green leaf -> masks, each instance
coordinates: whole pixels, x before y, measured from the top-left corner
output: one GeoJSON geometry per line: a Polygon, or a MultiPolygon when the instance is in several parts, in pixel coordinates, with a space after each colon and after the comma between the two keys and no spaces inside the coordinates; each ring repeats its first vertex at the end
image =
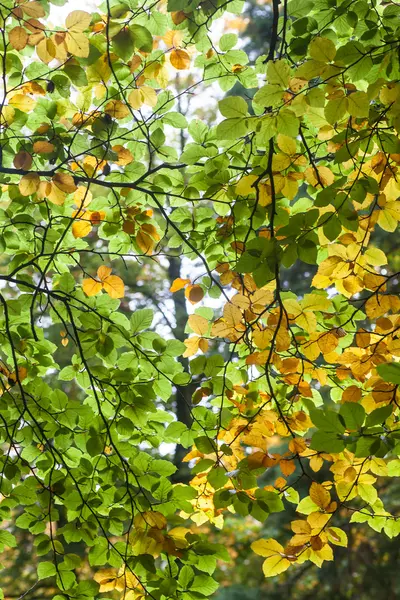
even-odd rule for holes
{"type": "Polygon", "coordinates": [[[131,325],[131,330],[133,334],[147,329],[151,326],[153,320],[154,314],[152,309],[140,309],[133,312],[130,319],[131,325]]]}
{"type": "Polygon", "coordinates": [[[130,31],[133,38],[133,43],[135,48],[141,50],[145,52],[151,52],[153,47],[153,38],[151,34],[148,29],[140,25],[135,24],[130,27],[130,31]]]}
{"type": "Polygon", "coordinates": [[[51,562],[47,561],[46,561],[39,563],[39,564],[37,568],[38,579],[41,580],[55,575],[56,573],[56,569],[55,565],[51,562]]]}
{"type": "Polygon", "coordinates": [[[379,376],[385,381],[398,385],[400,384],[400,363],[383,363],[376,366],[379,376]]]}
{"type": "Polygon", "coordinates": [[[354,402],[346,402],[341,406],[340,410],[340,414],[343,418],[347,429],[351,431],[356,431],[361,428],[364,422],[365,418],[365,411],[362,405],[358,404],[354,402]]]}
{"type": "Polygon", "coordinates": [[[238,118],[247,116],[248,112],[248,107],[246,101],[242,97],[234,96],[228,96],[219,102],[219,109],[221,113],[224,117],[231,118],[238,118]]]}

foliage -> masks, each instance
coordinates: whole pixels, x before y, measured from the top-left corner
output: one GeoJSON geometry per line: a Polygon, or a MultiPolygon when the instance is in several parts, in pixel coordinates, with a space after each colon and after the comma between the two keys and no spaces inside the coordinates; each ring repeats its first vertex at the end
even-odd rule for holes
{"type": "Polygon", "coordinates": [[[1,5],[3,95],[1,114],[2,251],[7,258],[1,272],[0,317],[2,393],[0,399],[2,548],[17,547],[11,524],[34,538],[38,582],[49,579],[58,590],[55,598],[87,600],[105,592],[127,600],[176,598],[191,600],[212,596],[219,586],[213,577],[218,561],[228,561],[224,520],[233,513],[262,523],[282,512],[292,533],[250,540],[253,552],[262,558],[265,577],[301,572],[303,563],[321,565],[348,544],[346,523],[364,523],[391,538],[400,534],[398,517],[384,501],[384,481],[400,474],[399,390],[400,364],[398,275],[376,243],[380,231],[394,235],[400,219],[398,171],[400,114],[398,8],[395,3],[290,0],[272,5],[272,32],[268,53],[251,62],[233,33],[225,33],[215,42],[212,23],[226,13],[241,14],[241,1],[105,2],[95,14],[71,11],[62,26],[51,25],[47,1],[5,2],[1,5]],[[177,274],[170,288],[191,306],[184,343],[153,328],[153,310],[136,307],[128,281],[133,264],[149,265],[183,257],[190,266],[190,278],[177,274]],[[245,99],[229,95],[219,101],[220,121],[212,127],[182,111],[182,98],[218,86],[226,93],[239,81],[247,89],[257,88],[250,115],[245,99]],[[157,452],[163,442],[184,446],[192,475],[190,485],[172,480],[178,467],[157,452]],[[316,268],[310,291],[301,295],[283,289],[284,272],[301,264],[316,268]],[[193,388],[190,423],[176,420],[169,404],[172,396],[193,388]],[[182,92],[175,84],[176,73],[190,71],[193,79],[182,92]],[[49,338],[49,326],[60,328],[59,345],[49,338]],[[210,539],[205,523],[222,531],[210,539]],[[180,151],[177,131],[187,131],[180,151]]]}

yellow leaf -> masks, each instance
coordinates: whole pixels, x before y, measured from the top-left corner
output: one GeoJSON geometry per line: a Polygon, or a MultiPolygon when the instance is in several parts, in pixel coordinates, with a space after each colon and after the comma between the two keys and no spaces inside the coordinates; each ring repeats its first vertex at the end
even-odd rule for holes
{"type": "Polygon", "coordinates": [[[86,35],[82,33],[77,31],[72,30],[67,32],[65,40],[68,52],[75,56],[82,58],[88,58],[90,49],[89,41],[86,35]]]}
{"type": "Polygon", "coordinates": [[[348,539],[346,533],[342,530],[336,527],[330,527],[326,529],[326,531],[329,541],[336,545],[341,546],[347,547],[348,545],[348,539]]]}
{"type": "Polygon", "coordinates": [[[366,250],[363,256],[367,259],[368,263],[374,266],[382,266],[387,264],[387,257],[383,251],[375,247],[371,247],[366,250]]]}
{"type": "Polygon", "coordinates": [[[128,108],[124,103],[119,100],[112,100],[106,104],[105,109],[105,113],[117,119],[117,120],[125,118],[129,116],[130,112],[128,108]]]}
{"type": "Polygon", "coordinates": [[[271,538],[267,539],[261,539],[256,541],[251,544],[251,548],[255,554],[267,558],[275,555],[283,553],[283,549],[282,545],[275,540],[271,538]]]}
{"type": "Polygon", "coordinates": [[[28,41],[28,34],[23,27],[17,26],[12,29],[9,33],[9,40],[11,45],[14,49],[18,51],[24,49],[28,41]]]}
{"type": "Polygon", "coordinates": [[[287,570],[291,564],[289,560],[284,557],[279,555],[275,555],[268,558],[264,561],[262,568],[265,576],[268,577],[272,577],[277,575],[287,570]]]}
{"type": "Polygon", "coordinates": [[[135,528],[140,529],[155,528],[160,530],[164,529],[167,525],[167,521],[164,515],[157,511],[145,511],[147,512],[138,513],[134,518],[134,524],[135,528]]]}
{"type": "Polygon", "coordinates": [[[40,41],[36,46],[36,50],[37,54],[41,61],[47,64],[51,62],[57,55],[57,50],[55,45],[51,38],[45,38],[40,41]]]}
{"type": "Polygon", "coordinates": [[[19,183],[19,191],[23,196],[27,196],[31,195],[37,191],[39,187],[40,181],[39,176],[35,173],[31,173],[24,175],[21,179],[19,183]]]}
{"type": "Polygon", "coordinates": [[[133,89],[130,93],[128,97],[128,101],[130,105],[134,110],[138,110],[143,104],[144,103],[142,95],[140,89],[133,89]]]}
{"type": "Polygon", "coordinates": [[[393,232],[396,230],[398,223],[398,219],[392,213],[392,212],[385,207],[384,209],[378,212],[378,223],[380,227],[384,230],[388,232],[393,232]]]}
{"type": "Polygon", "coordinates": [[[140,88],[140,92],[143,103],[147,105],[147,106],[154,107],[157,103],[157,95],[155,89],[148,86],[143,86],[140,88]]]}
{"type": "Polygon", "coordinates": [[[332,301],[323,295],[321,294],[315,293],[313,294],[306,294],[303,299],[300,303],[303,310],[313,310],[326,311],[331,307],[332,301]]]}
{"type": "Polygon", "coordinates": [[[277,139],[277,143],[279,148],[283,153],[288,155],[291,156],[295,154],[296,152],[296,141],[292,138],[288,136],[282,134],[278,134],[277,139]]]}
{"type": "Polygon", "coordinates": [[[75,204],[80,208],[81,208],[85,207],[89,205],[93,197],[92,192],[87,188],[81,185],[80,184],[75,191],[73,196],[75,204]]]}
{"type": "Polygon", "coordinates": [[[116,145],[112,147],[112,150],[118,154],[118,160],[116,164],[123,166],[127,165],[133,162],[134,158],[131,152],[123,146],[121,145],[116,145]]]}
{"type": "Polygon", "coordinates": [[[223,316],[228,325],[229,326],[234,327],[239,324],[242,320],[242,313],[240,309],[229,301],[224,307],[223,312],[223,316]]]}
{"type": "Polygon", "coordinates": [[[107,568],[109,569],[103,569],[99,571],[95,574],[93,578],[100,586],[99,592],[101,593],[111,591],[115,588],[117,576],[117,573],[115,569],[107,568]]]}
{"type": "Polygon", "coordinates": [[[49,185],[47,189],[47,193],[46,197],[47,197],[49,201],[56,205],[60,206],[64,204],[66,196],[66,193],[64,192],[55,185],[51,183],[49,183],[49,185]]]}
{"type": "Polygon", "coordinates": [[[106,292],[111,298],[123,298],[125,293],[123,280],[119,277],[114,275],[109,275],[103,282],[103,288],[106,292]]]}
{"type": "Polygon", "coordinates": [[[88,235],[91,231],[92,227],[90,221],[84,220],[78,220],[80,221],[75,221],[72,226],[72,232],[75,238],[82,238],[88,235]]]}
{"type": "Polygon", "coordinates": [[[319,507],[323,509],[327,508],[331,501],[330,493],[325,487],[318,483],[312,482],[310,489],[310,497],[313,502],[319,507]]]}
{"type": "Polygon", "coordinates": [[[336,53],[336,49],[334,43],[330,39],[323,37],[315,37],[311,42],[309,46],[309,53],[312,58],[318,61],[326,62],[330,62],[334,60],[336,53]]]}
{"type": "Polygon", "coordinates": [[[173,281],[169,291],[173,293],[178,291],[184,288],[186,285],[190,284],[190,279],[189,279],[178,278],[173,281]]]}
{"type": "Polygon", "coordinates": [[[190,68],[190,57],[188,53],[184,50],[179,49],[172,51],[170,57],[170,61],[173,67],[178,70],[184,70],[190,68]]]}
{"type": "Polygon", "coordinates": [[[186,349],[182,356],[185,358],[191,357],[197,353],[199,349],[199,345],[201,338],[197,336],[193,336],[184,340],[184,343],[186,347],[186,349]]]}
{"type": "Polygon", "coordinates": [[[236,186],[235,190],[237,195],[246,196],[251,194],[255,194],[256,190],[253,185],[258,178],[256,175],[246,175],[240,179],[236,186]]]}
{"type": "Polygon", "coordinates": [[[205,335],[208,331],[209,323],[205,318],[197,314],[193,314],[188,317],[188,322],[193,332],[201,336],[205,335]]]}
{"type": "Polygon", "coordinates": [[[327,354],[335,350],[338,344],[338,338],[333,332],[328,332],[321,335],[317,342],[320,349],[323,354],[327,354]]]}
{"type": "Polygon", "coordinates": [[[16,94],[9,100],[9,104],[15,108],[23,112],[27,113],[33,110],[36,104],[35,100],[23,94],[16,94]]]}
{"type": "Polygon", "coordinates": [[[68,174],[64,173],[58,173],[52,177],[52,181],[56,187],[66,193],[71,193],[76,191],[77,187],[72,176],[68,174]]]}
{"type": "Polygon", "coordinates": [[[33,144],[33,150],[35,153],[42,154],[50,154],[55,150],[55,146],[51,143],[46,141],[38,141],[33,144]]]}
{"type": "Polygon", "coordinates": [[[13,107],[9,105],[5,106],[3,106],[0,112],[0,125],[7,126],[9,126],[14,120],[15,115],[15,111],[13,107]]]}
{"type": "Polygon", "coordinates": [[[88,296],[92,296],[96,295],[101,291],[102,287],[102,283],[92,278],[88,278],[83,280],[82,286],[84,293],[88,296]]]}
{"type": "Polygon", "coordinates": [[[153,250],[155,243],[151,236],[144,230],[142,226],[137,234],[135,239],[137,244],[140,249],[145,254],[151,254],[153,250]]]}
{"type": "Polygon", "coordinates": [[[42,5],[37,1],[31,1],[33,2],[23,3],[20,5],[25,14],[29,16],[29,17],[40,18],[45,16],[45,11],[42,5]]]}
{"type": "Polygon", "coordinates": [[[85,11],[77,10],[71,12],[67,17],[65,21],[65,25],[68,30],[78,32],[82,32],[88,28],[90,24],[91,20],[91,15],[85,11]]]}

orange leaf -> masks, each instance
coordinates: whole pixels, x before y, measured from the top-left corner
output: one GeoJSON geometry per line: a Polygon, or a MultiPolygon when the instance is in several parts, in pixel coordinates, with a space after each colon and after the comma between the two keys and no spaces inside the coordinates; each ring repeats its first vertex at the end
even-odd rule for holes
{"type": "Polygon", "coordinates": [[[45,141],[38,141],[33,144],[33,150],[35,153],[42,154],[50,154],[54,151],[55,147],[52,143],[45,141]]]}
{"type": "Polygon", "coordinates": [[[124,288],[124,282],[120,277],[113,275],[108,276],[103,282],[103,288],[106,292],[111,298],[123,298],[125,293],[124,288]]]}
{"type": "Polygon", "coordinates": [[[362,397],[362,390],[358,387],[354,385],[351,385],[345,389],[342,395],[342,402],[358,402],[362,397]]]}
{"type": "Polygon", "coordinates": [[[169,291],[173,293],[178,291],[184,288],[186,285],[190,284],[190,279],[189,279],[178,278],[173,281],[169,291]]]}
{"type": "Polygon", "coordinates": [[[155,243],[152,237],[141,228],[138,233],[136,237],[136,242],[137,244],[140,249],[145,254],[151,254],[152,251],[154,247],[155,243]]]}
{"type": "Polygon", "coordinates": [[[92,278],[88,279],[84,279],[82,285],[83,290],[86,295],[88,296],[92,296],[96,295],[101,291],[102,287],[102,283],[92,278]]]}
{"type": "Polygon", "coordinates": [[[178,70],[184,70],[190,68],[190,57],[188,53],[184,50],[177,49],[172,51],[170,57],[170,61],[173,67],[174,67],[178,70]]]}
{"type": "Polygon", "coordinates": [[[109,267],[104,266],[100,266],[97,271],[97,275],[102,282],[103,282],[111,275],[112,269],[109,267]]]}

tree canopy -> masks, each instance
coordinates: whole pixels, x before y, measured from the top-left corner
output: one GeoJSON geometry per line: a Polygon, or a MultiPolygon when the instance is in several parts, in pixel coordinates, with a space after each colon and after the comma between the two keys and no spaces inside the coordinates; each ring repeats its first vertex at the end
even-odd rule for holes
{"type": "Polygon", "coordinates": [[[399,513],[384,498],[390,479],[400,476],[400,309],[398,265],[379,246],[383,238],[395,248],[400,211],[400,143],[399,4],[373,0],[274,0],[266,7],[272,29],[266,55],[247,54],[237,25],[245,4],[240,0],[105,0],[93,14],[68,8],[64,0],[1,1],[0,208],[0,377],[0,516],[0,550],[17,547],[20,532],[30,536],[36,571],[33,587],[50,580],[55,600],[103,598],[102,594],[127,600],[194,600],[212,597],[218,587],[218,566],[231,559],[226,540],[227,522],[251,517],[260,529],[247,532],[265,577],[297,575],[304,563],[320,566],[348,543],[345,523],[364,523],[392,539],[400,533],[399,513]],[[273,537],[262,536],[262,524],[278,519],[283,531],[273,537]],[[238,83],[246,90],[257,90],[251,100],[227,93],[238,83]],[[65,6],[65,22],[55,25],[53,7],[65,6]]]}

